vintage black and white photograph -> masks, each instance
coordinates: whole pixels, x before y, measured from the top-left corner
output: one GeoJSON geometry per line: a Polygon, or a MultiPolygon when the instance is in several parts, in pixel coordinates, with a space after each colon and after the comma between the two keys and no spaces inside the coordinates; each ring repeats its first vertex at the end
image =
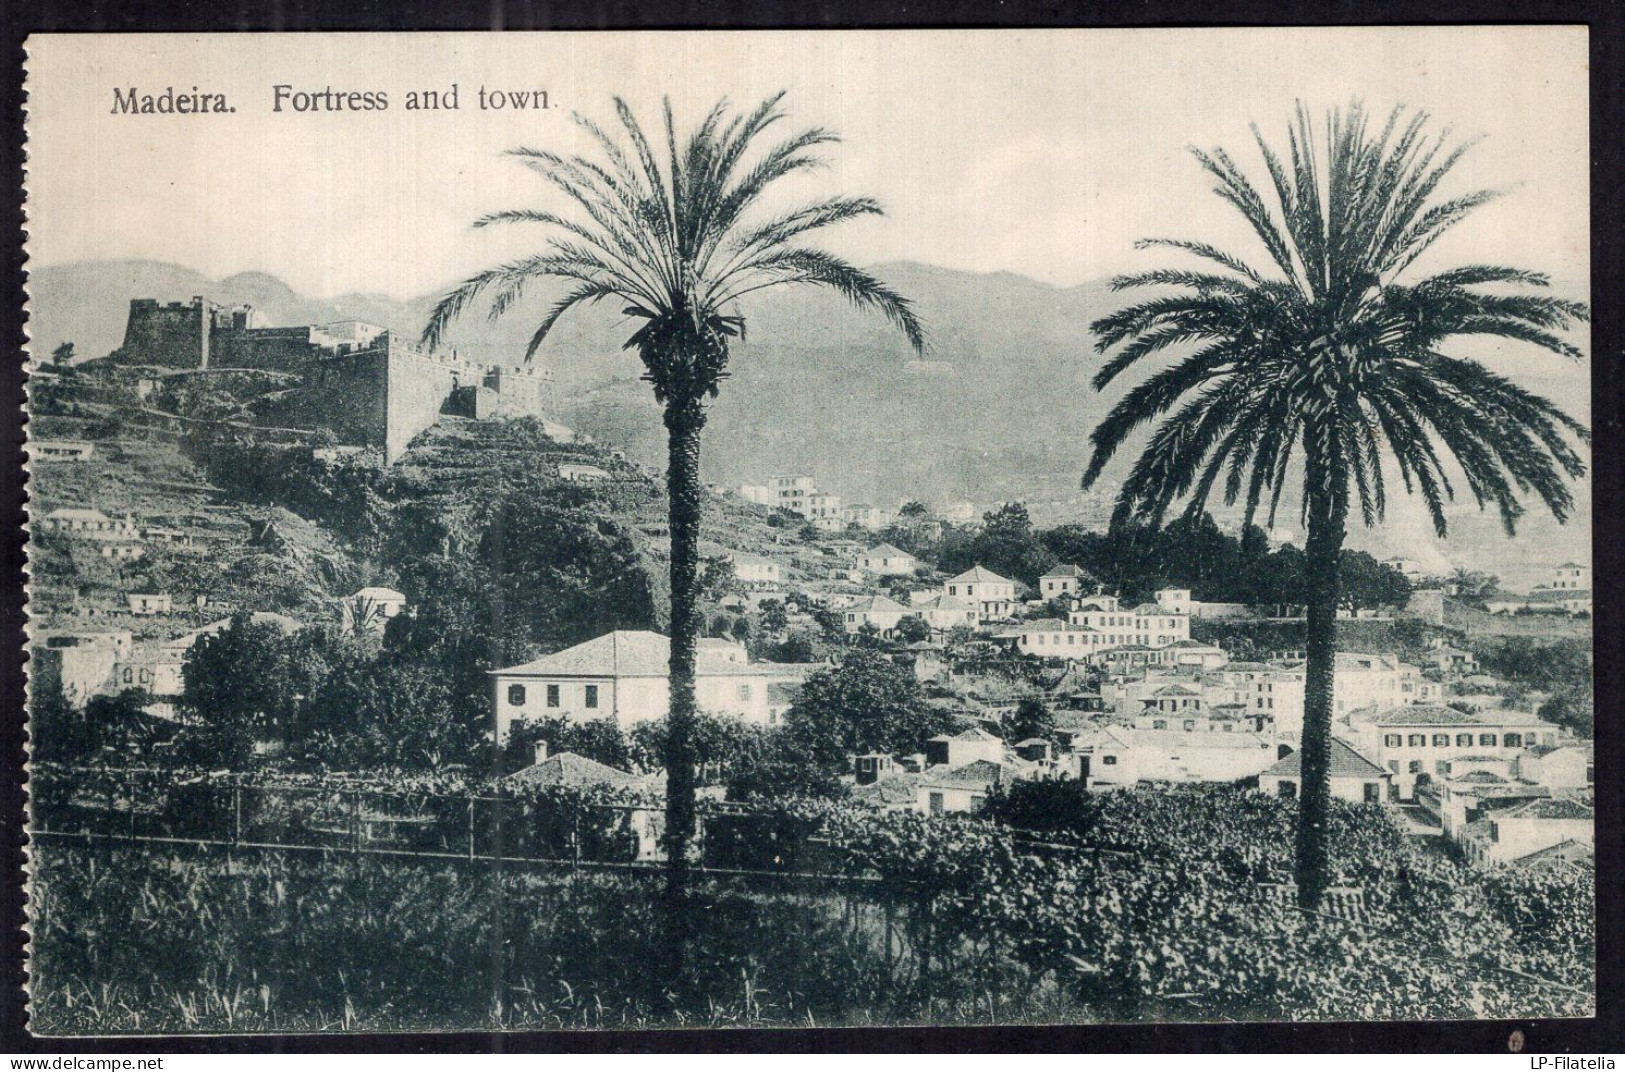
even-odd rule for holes
{"type": "Polygon", "coordinates": [[[1588,34],[1584,26],[541,33],[43,34],[27,40],[28,1028],[36,1037],[1591,1018],[1596,1012],[1588,34]]]}

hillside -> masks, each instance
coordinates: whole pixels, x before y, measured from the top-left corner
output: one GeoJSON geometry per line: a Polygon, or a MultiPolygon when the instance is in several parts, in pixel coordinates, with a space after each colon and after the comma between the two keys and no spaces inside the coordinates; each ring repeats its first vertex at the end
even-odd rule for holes
{"type": "MultiPolygon", "coordinates": [[[[900,337],[878,320],[854,313],[839,296],[808,290],[768,292],[743,308],[750,329],[711,415],[701,466],[707,480],[726,485],[760,481],[773,472],[806,472],[844,500],[895,506],[901,499],[1060,502],[1054,511],[1034,510],[1050,523],[1067,520],[1088,453],[1088,435],[1119,394],[1095,394],[1087,381],[1097,367],[1086,326],[1118,300],[1100,284],[1061,289],[1008,273],[977,274],[900,261],[875,267],[875,273],[914,300],[929,329],[927,361],[914,363],[900,337]]],[[[307,299],[266,274],[246,273],[215,281],[180,267],[144,260],[48,266],[31,273],[31,333],[38,354],[70,339],[82,358],[98,356],[120,344],[129,299],[182,300],[201,293],[222,304],[252,303],[275,325],[359,318],[411,336],[423,325],[434,295],[399,302],[376,294],[307,299]]],[[[662,425],[637,361],[621,349],[627,329],[624,319],[602,310],[564,319],[543,353],[558,378],[562,423],[624,448],[635,462],[663,464],[662,425]]],[[[1452,538],[1436,541],[1419,504],[1395,494],[1384,530],[1351,532],[1351,543],[1369,551],[1490,570],[1511,588],[1536,584],[1557,561],[1589,558],[1590,487],[1580,487],[1577,521],[1563,527],[1531,509],[1516,543],[1505,539],[1494,516],[1480,512],[1469,497],[1451,507],[1452,538]],[[1529,546],[1545,548],[1541,561],[1530,561],[1529,546]]],[[[1589,369],[1511,349],[1486,348],[1472,356],[1590,420],[1589,369]]],[[[511,361],[523,353],[534,311],[545,307],[550,291],[539,286],[513,314],[493,324],[477,314],[459,324],[450,341],[463,353],[482,360],[511,361]]],[[[1106,471],[1106,488],[1127,469],[1122,459],[1106,471]]],[[[1287,525],[1297,515],[1289,494],[1280,516],[1287,525]]]]}

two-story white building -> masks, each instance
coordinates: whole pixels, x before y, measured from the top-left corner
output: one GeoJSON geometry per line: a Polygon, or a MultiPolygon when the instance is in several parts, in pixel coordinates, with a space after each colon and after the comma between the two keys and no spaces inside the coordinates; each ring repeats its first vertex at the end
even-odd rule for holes
{"type": "Polygon", "coordinates": [[[1189,639],[1191,599],[1189,589],[1165,589],[1156,592],[1156,601],[1139,605],[1131,609],[1122,609],[1117,596],[1102,594],[1084,596],[1074,601],[1069,620],[1073,625],[1085,626],[1101,634],[1100,648],[1108,648],[1132,645],[1150,648],[1161,648],[1189,639]]]}
{"type": "Polygon", "coordinates": [[[1541,745],[1555,745],[1560,735],[1559,728],[1526,711],[1500,710],[1466,713],[1439,704],[1413,704],[1385,709],[1369,709],[1351,713],[1346,722],[1354,745],[1393,774],[1394,791],[1400,800],[1413,800],[1417,786],[1452,776],[1455,764],[1488,758],[1514,760],[1526,750],[1541,745]]]}
{"type": "Polygon", "coordinates": [[[1008,619],[1016,609],[1016,583],[978,565],[946,581],[943,587],[943,596],[963,600],[975,607],[978,623],[1008,619]]]}
{"type": "Polygon", "coordinates": [[[1089,577],[1080,567],[1070,564],[1060,564],[1047,572],[1039,579],[1039,597],[1044,600],[1081,595],[1084,584],[1089,581],[1089,577]]]}
{"type": "MultiPolygon", "coordinates": [[[[503,740],[517,721],[564,716],[577,721],[612,718],[621,728],[666,717],[669,707],[669,638],[650,631],[616,631],[524,664],[492,672],[497,734],[503,740]]],[[[751,663],[703,646],[696,654],[696,695],[700,711],[733,715],[757,724],[772,725],[775,705],[769,691],[771,685],[798,684],[819,667],[812,664],[751,663]]]]}

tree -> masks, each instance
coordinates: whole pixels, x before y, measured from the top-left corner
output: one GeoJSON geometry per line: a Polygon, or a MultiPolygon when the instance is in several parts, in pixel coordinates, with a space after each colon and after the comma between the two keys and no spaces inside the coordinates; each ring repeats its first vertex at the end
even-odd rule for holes
{"type": "Polygon", "coordinates": [[[1039,697],[1028,696],[1021,699],[1010,716],[1006,729],[1006,740],[1015,743],[1034,738],[1051,741],[1055,739],[1056,729],[1054,715],[1048,705],[1039,697]]]}
{"type": "Polygon", "coordinates": [[[947,727],[945,720],[925,704],[914,677],[878,653],[860,648],[852,650],[840,667],[815,673],[804,682],[786,715],[785,727],[800,743],[808,762],[830,769],[843,769],[850,756],[862,753],[915,751],[926,739],[947,727]]]}
{"type": "Polygon", "coordinates": [[[919,615],[909,615],[900,619],[893,631],[893,636],[898,640],[904,643],[915,643],[928,640],[932,632],[931,628],[919,615]]]}
{"type": "Polygon", "coordinates": [[[534,209],[500,211],[481,218],[476,225],[539,224],[551,235],[541,252],[477,273],[438,302],[423,332],[424,344],[437,349],[465,307],[489,294],[491,318],[501,317],[538,279],[562,280],[569,286],[541,319],[525,354],[529,361],[567,310],[611,299],[641,324],[625,345],[637,352],[662,413],[668,438],[671,622],[666,844],[669,891],[681,891],[686,883],[696,813],[691,731],[695,717],[695,645],[700,626],[696,577],[702,497],[699,458],[707,405],[725,377],[732,339],[743,337],[745,322],[737,301],[765,288],[796,284],[831,287],[859,306],[878,311],[903,332],[915,352],[924,352],[923,330],[907,300],[864,271],[800,241],[815,230],[882,211],[871,197],[831,197],[765,218],[754,211],[778,181],[817,168],[836,136],[823,128],[808,128],[762,150],[762,136],[784,117],[781,92],[747,112],[732,114],[724,101],[680,140],[669,101],[664,104],[664,152],[654,146],[624,100],[614,100],[621,133],[615,137],[592,119],[578,116],[575,121],[598,151],[598,159],[524,147],[511,153],[578,209],[569,215],[534,209]]]}
{"type": "Polygon", "coordinates": [[[1120,489],[1112,521],[1159,524],[1174,502],[1188,497],[1187,514],[1199,511],[1222,476],[1226,504],[1242,501],[1250,525],[1266,492],[1271,525],[1301,450],[1300,518],[1305,527],[1306,689],[1296,871],[1301,904],[1317,906],[1328,880],[1329,752],[1339,563],[1351,510],[1368,526],[1380,523],[1385,507],[1384,453],[1393,459],[1407,492],[1420,492],[1440,537],[1457,469],[1480,507],[1493,502],[1509,535],[1523,511],[1518,494],[1534,492],[1561,522],[1575,505],[1567,481],[1586,472],[1572,441],[1589,442],[1587,428],[1552,404],[1470,360],[1445,353],[1459,336],[1487,336],[1528,343],[1570,358],[1581,355],[1561,334],[1589,316],[1585,305],[1551,296],[1545,275],[1513,268],[1473,264],[1417,278],[1412,265],[1437,238],[1496,195],[1489,190],[1438,199],[1438,186],[1469,147],[1427,133],[1428,116],[1397,109],[1374,131],[1360,104],[1328,114],[1321,133],[1300,104],[1284,158],[1254,129],[1270,182],[1260,189],[1223,149],[1193,151],[1221,197],[1240,212],[1268,254],[1263,267],[1198,240],[1152,239],[1140,245],[1179,250],[1206,262],[1200,270],[1164,268],[1118,278],[1113,287],[1136,292],[1135,301],[1093,323],[1098,353],[1111,355],[1093,381],[1101,390],[1143,359],[1180,351],[1180,358],[1134,387],[1092,433],[1092,455],[1082,483],[1087,489],[1134,430],[1179,406],[1156,428],[1120,489]]]}
{"type": "Polygon", "coordinates": [[[909,521],[917,521],[922,520],[930,516],[930,509],[919,501],[912,500],[902,504],[898,512],[899,518],[909,521]]]}
{"type": "Polygon", "coordinates": [[[777,599],[768,598],[762,601],[758,608],[760,616],[760,623],[764,633],[776,635],[785,629],[789,622],[787,610],[783,602],[777,599]]]}
{"type": "Polygon", "coordinates": [[[66,340],[52,351],[52,362],[59,367],[65,367],[71,365],[75,354],[75,343],[66,340]]]}

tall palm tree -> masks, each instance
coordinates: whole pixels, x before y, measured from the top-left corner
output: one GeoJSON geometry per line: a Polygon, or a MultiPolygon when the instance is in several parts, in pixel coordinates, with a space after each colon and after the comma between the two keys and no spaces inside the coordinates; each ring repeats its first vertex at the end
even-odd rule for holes
{"type": "Polygon", "coordinates": [[[732,342],[746,333],[737,300],[767,288],[799,283],[832,288],[860,307],[877,310],[902,331],[915,351],[923,350],[923,332],[909,301],[870,275],[801,241],[812,231],[883,211],[872,197],[831,197],[775,213],[762,211],[763,195],[780,180],[821,167],[825,148],[840,140],[825,128],[807,128],[760,148],[766,133],[784,118],[781,92],[748,111],[732,112],[724,99],[699,124],[680,138],[668,99],[663,107],[664,144],[655,147],[624,100],[613,101],[621,130],[615,136],[588,117],[574,117],[597,149],[596,158],[522,147],[509,152],[572,206],[568,215],[543,208],[502,211],[480,218],[475,225],[534,224],[547,231],[541,252],[477,273],[448,293],[436,306],[422,335],[425,346],[438,347],[453,321],[474,301],[488,296],[491,320],[509,311],[536,279],[563,279],[569,286],[542,316],[524,356],[531,360],[563,313],[611,298],[639,325],[624,345],[637,352],[663,413],[668,439],[671,616],[669,724],[664,756],[668,777],[665,842],[670,890],[684,888],[695,821],[695,779],[693,754],[695,646],[700,627],[697,580],[699,528],[702,510],[699,458],[707,405],[725,376],[732,342]]]}
{"type": "Polygon", "coordinates": [[[1114,279],[1115,289],[1134,291],[1134,302],[1092,324],[1098,352],[1111,355],[1093,381],[1098,390],[1147,357],[1179,356],[1129,391],[1093,433],[1086,489],[1136,428],[1175,410],[1155,428],[1120,490],[1113,521],[1157,524],[1181,498],[1194,515],[1222,478],[1225,504],[1243,501],[1249,525],[1267,493],[1270,525],[1301,451],[1301,520],[1306,530],[1307,668],[1295,869],[1300,905],[1317,907],[1328,882],[1329,759],[1340,558],[1351,509],[1369,526],[1380,523],[1385,509],[1385,459],[1391,459],[1407,492],[1419,492],[1441,537],[1447,532],[1444,506],[1461,478],[1481,509],[1493,503],[1510,537],[1522,512],[1518,494],[1532,492],[1563,522],[1574,506],[1566,478],[1581,478],[1586,466],[1570,440],[1589,442],[1587,429],[1555,406],[1469,359],[1445,352],[1455,340],[1475,335],[1522,342],[1574,359],[1581,354],[1561,333],[1588,317],[1586,306],[1550,295],[1546,276],[1509,267],[1469,265],[1418,277],[1412,266],[1438,238],[1496,195],[1492,190],[1438,198],[1439,185],[1470,146],[1427,131],[1428,115],[1397,109],[1375,130],[1359,103],[1327,115],[1322,133],[1300,103],[1282,158],[1253,127],[1269,182],[1257,186],[1222,149],[1192,150],[1221,198],[1241,213],[1267,254],[1255,263],[1204,242],[1154,238],[1138,245],[1178,250],[1205,262],[1197,270],[1165,268],[1114,279]]]}

